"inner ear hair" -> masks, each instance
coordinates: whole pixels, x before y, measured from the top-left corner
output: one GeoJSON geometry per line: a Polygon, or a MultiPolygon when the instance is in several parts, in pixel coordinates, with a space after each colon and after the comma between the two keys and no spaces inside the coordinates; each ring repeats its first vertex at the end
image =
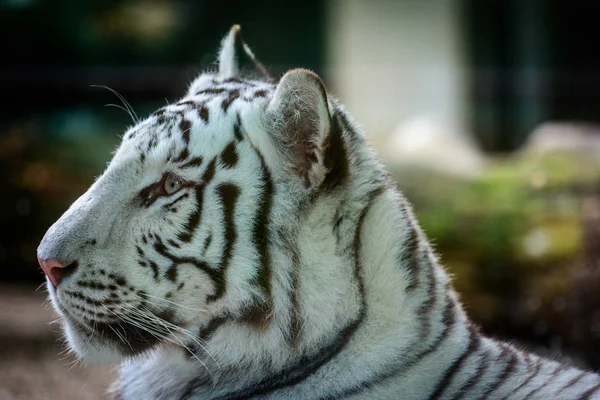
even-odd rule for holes
{"type": "Polygon", "coordinates": [[[327,150],[331,142],[331,119],[326,92],[323,84],[318,76],[310,71],[302,69],[296,69],[288,72],[283,76],[268,107],[267,112],[273,136],[290,169],[294,171],[306,188],[316,188],[323,182],[332,164],[325,158],[329,154],[327,150]]]}

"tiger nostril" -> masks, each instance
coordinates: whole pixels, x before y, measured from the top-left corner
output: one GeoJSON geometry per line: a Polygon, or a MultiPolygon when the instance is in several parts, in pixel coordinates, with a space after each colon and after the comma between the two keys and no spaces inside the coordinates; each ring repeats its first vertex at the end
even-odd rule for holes
{"type": "Polygon", "coordinates": [[[74,261],[69,264],[65,266],[55,259],[42,259],[38,257],[38,261],[43,271],[47,276],[51,283],[56,287],[64,278],[69,276],[73,274],[77,268],[79,262],[74,261]]]}
{"type": "Polygon", "coordinates": [[[78,266],[78,262],[77,261],[73,261],[73,262],[62,269],[62,278],[70,276],[74,274],[78,266]]]}

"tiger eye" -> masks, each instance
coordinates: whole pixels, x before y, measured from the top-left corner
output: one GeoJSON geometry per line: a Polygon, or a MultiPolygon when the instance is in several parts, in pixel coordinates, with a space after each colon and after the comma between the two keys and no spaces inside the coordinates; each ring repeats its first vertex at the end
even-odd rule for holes
{"type": "Polygon", "coordinates": [[[163,189],[166,195],[171,195],[175,193],[179,190],[181,189],[182,185],[181,181],[173,177],[167,177],[164,181],[163,185],[163,189]]]}

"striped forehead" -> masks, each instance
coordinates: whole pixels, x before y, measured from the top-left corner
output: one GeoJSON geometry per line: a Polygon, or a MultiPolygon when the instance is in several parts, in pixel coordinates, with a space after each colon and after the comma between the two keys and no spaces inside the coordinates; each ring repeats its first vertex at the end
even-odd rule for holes
{"type": "Polygon", "coordinates": [[[223,111],[227,112],[232,104],[241,102],[250,103],[258,101],[264,98],[270,97],[271,93],[276,89],[273,83],[261,81],[245,80],[237,78],[231,78],[221,79],[214,77],[205,85],[201,85],[196,89],[194,93],[189,93],[187,97],[181,102],[185,102],[188,99],[196,99],[208,102],[212,100],[219,104],[223,111]]]}
{"type": "Polygon", "coordinates": [[[269,82],[246,80],[235,78],[220,79],[213,77],[208,84],[187,95],[178,102],[166,106],[153,113],[145,120],[129,130],[124,137],[124,142],[130,142],[129,146],[133,145],[139,154],[139,158],[142,163],[153,153],[165,154],[167,159],[183,151],[193,154],[203,152],[200,150],[210,144],[224,146],[231,139],[241,140],[241,116],[244,108],[265,104],[271,97],[275,89],[275,85],[269,82]]]}

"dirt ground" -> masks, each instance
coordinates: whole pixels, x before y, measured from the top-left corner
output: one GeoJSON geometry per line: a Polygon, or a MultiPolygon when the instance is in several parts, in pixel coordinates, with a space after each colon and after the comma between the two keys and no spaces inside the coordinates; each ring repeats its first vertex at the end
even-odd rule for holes
{"type": "Polygon", "coordinates": [[[85,400],[107,399],[106,391],[114,377],[114,371],[107,367],[89,366],[82,366],[71,356],[64,353],[65,348],[62,344],[59,324],[50,324],[55,317],[51,308],[45,305],[46,294],[41,290],[36,292],[35,287],[17,287],[2,285],[0,289],[0,400],[68,400],[72,399],[85,400]]]}

